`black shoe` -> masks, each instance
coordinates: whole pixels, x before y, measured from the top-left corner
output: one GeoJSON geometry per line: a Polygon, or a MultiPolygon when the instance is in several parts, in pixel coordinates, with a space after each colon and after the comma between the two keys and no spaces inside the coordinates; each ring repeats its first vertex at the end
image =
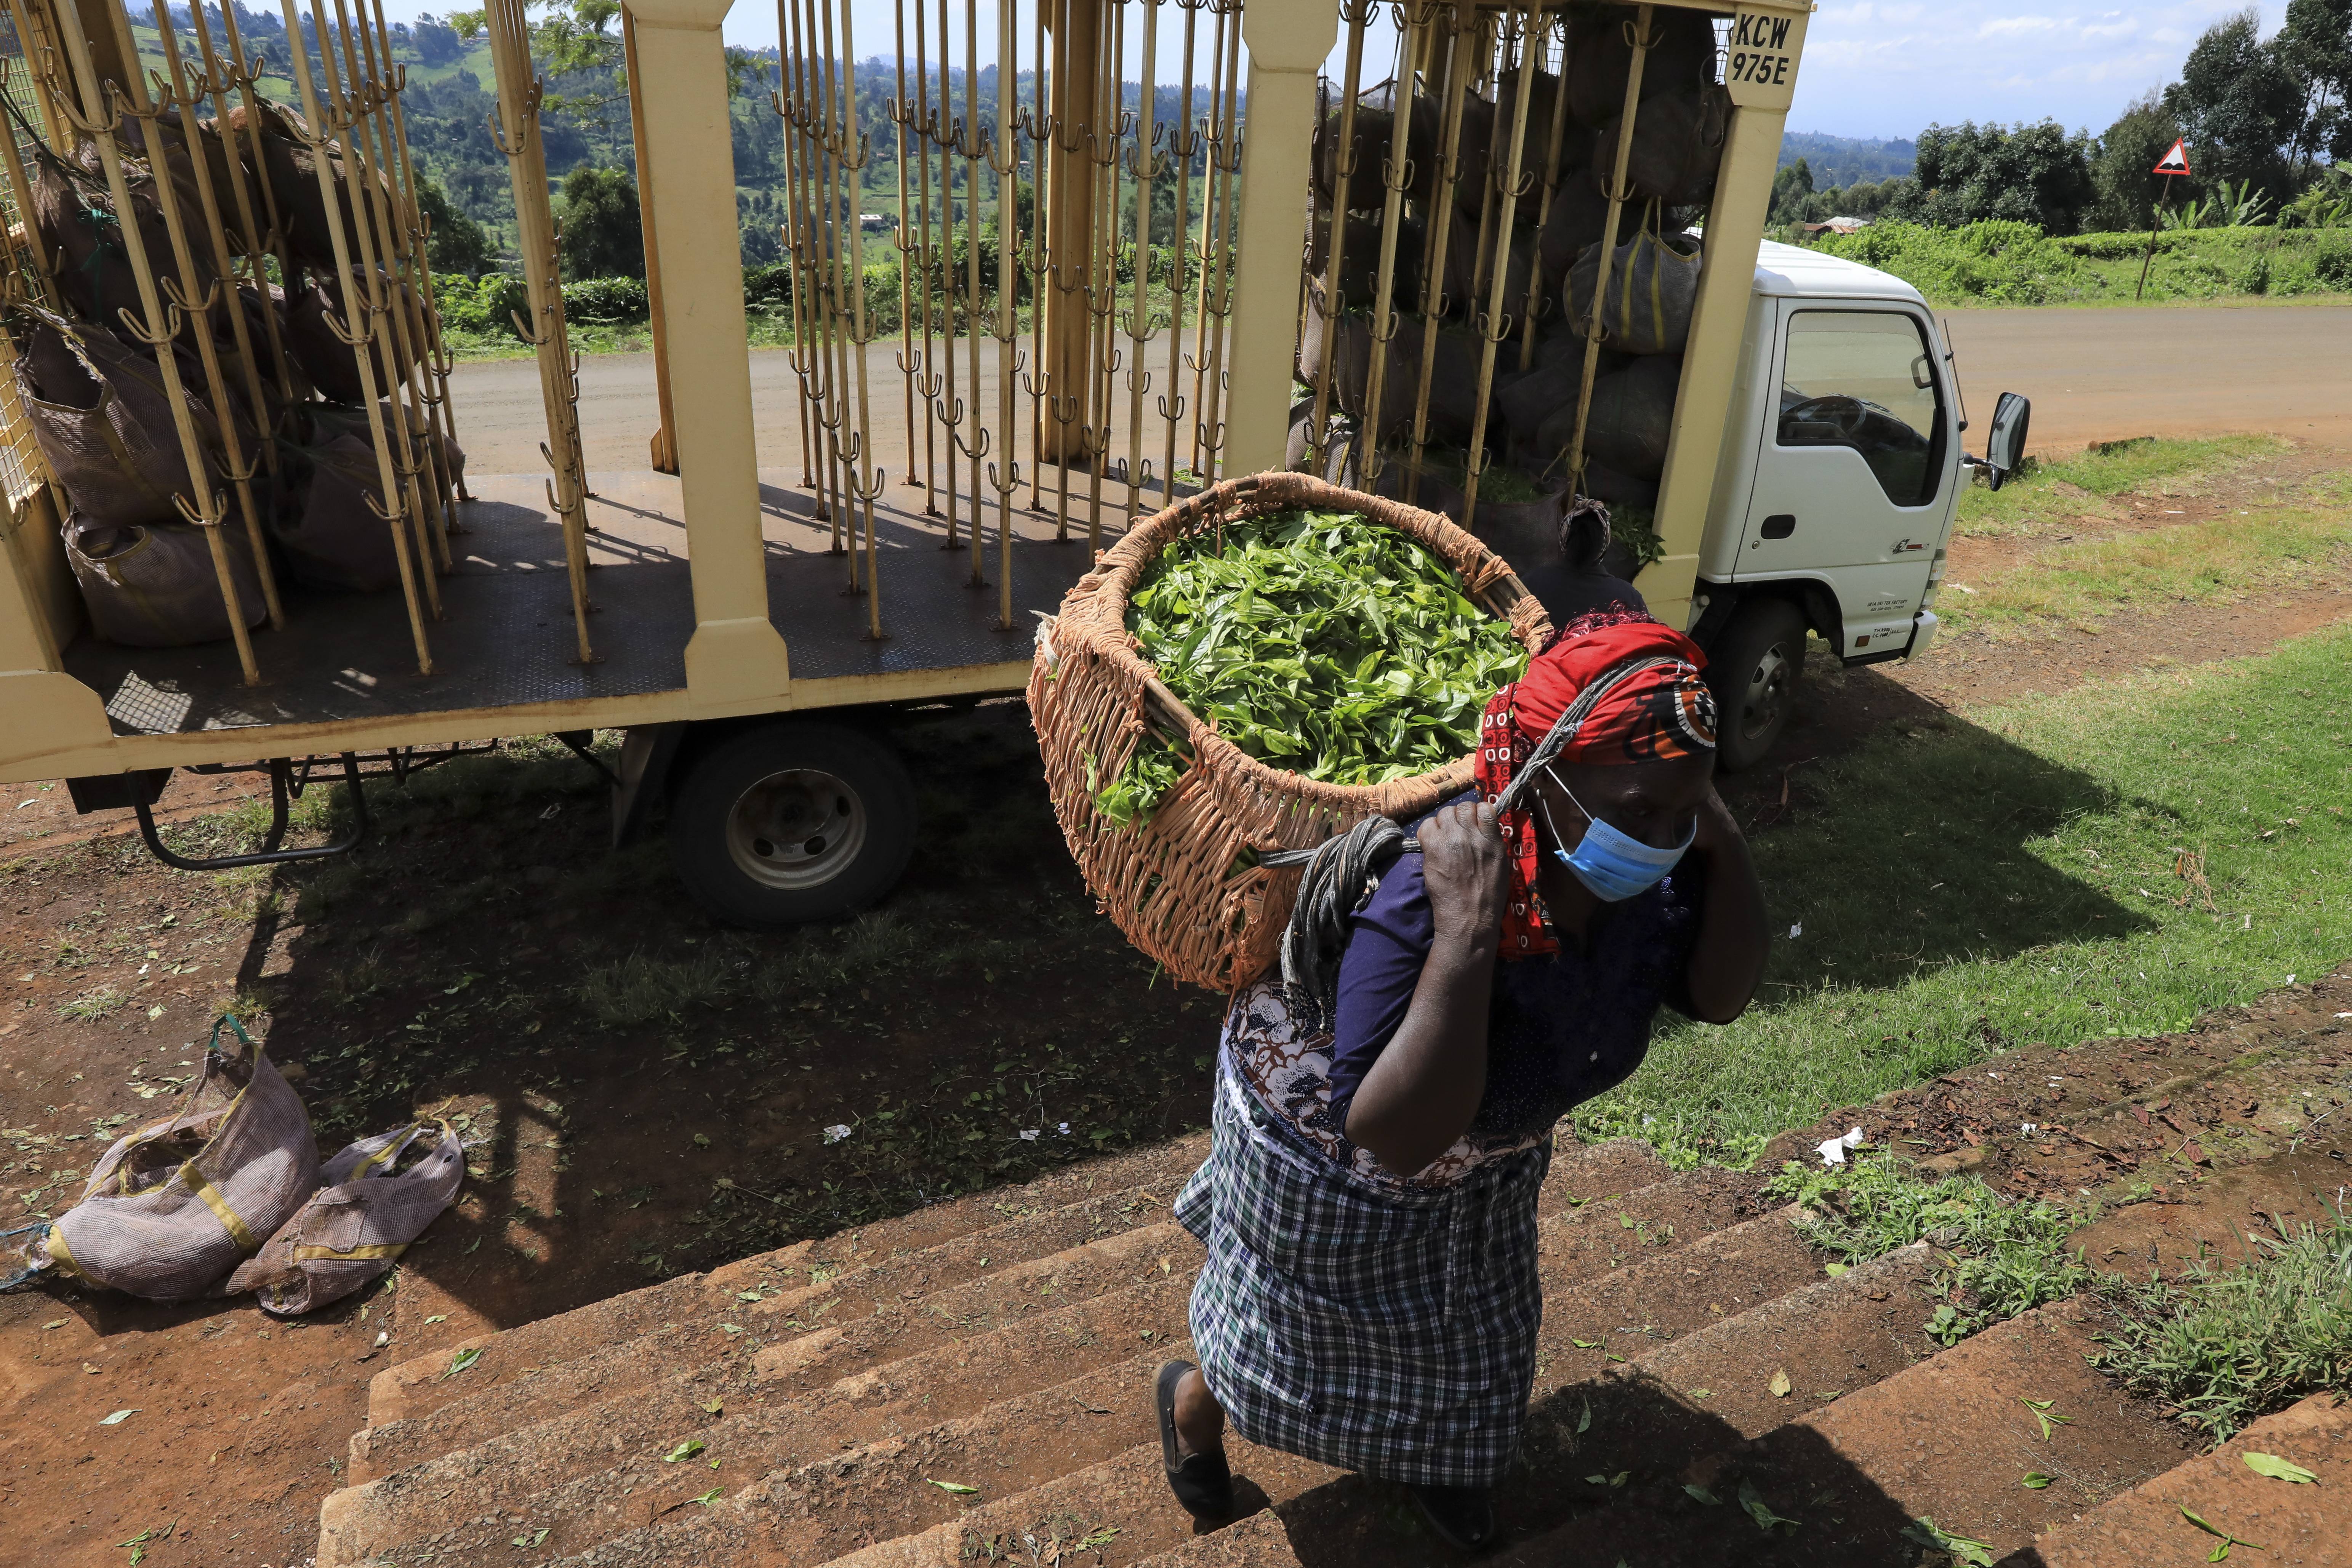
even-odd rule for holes
{"type": "Polygon", "coordinates": [[[1422,1518],[1441,1539],[1458,1551],[1475,1552],[1489,1544],[1496,1537],[1497,1526],[1491,1490],[1486,1489],[1413,1485],[1407,1488],[1422,1518]]]}
{"type": "Polygon", "coordinates": [[[1167,1480],[1179,1501],[1194,1519],[1208,1523],[1221,1523],[1232,1518],[1234,1508],[1233,1479],[1224,1452],[1197,1453],[1181,1458],[1175,1415],[1176,1388],[1184,1375],[1196,1370],[1192,1363],[1177,1360],[1161,1364],[1156,1379],[1156,1401],[1167,1480]]]}

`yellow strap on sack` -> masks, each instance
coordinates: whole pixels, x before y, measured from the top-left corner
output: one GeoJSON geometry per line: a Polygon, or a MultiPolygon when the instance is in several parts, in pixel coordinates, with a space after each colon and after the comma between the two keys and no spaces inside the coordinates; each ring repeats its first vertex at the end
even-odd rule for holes
{"type": "Polygon", "coordinates": [[[61,1231],[53,1226],[43,1238],[43,1245],[59,1273],[79,1279],[81,1272],[61,1231]]]}
{"type": "Polygon", "coordinates": [[[180,1177],[224,1226],[242,1251],[249,1254],[258,1249],[261,1242],[199,1170],[194,1161],[191,1160],[181,1167],[180,1177]]]}
{"type": "Polygon", "coordinates": [[[293,1249],[292,1260],[298,1263],[315,1260],[367,1260],[397,1258],[406,1250],[407,1243],[365,1244],[343,1250],[321,1245],[299,1246],[293,1249]]]}

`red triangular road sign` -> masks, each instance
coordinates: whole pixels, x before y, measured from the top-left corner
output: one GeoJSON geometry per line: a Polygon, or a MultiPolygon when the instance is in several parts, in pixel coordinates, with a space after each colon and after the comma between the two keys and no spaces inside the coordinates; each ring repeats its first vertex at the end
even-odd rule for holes
{"type": "Polygon", "coordinates": [[[2177,139],[2170,149],[2155,166],[2151,173],[2161,175],[2187,175],[2191,173],[2186,153],[2184,140],[2177,139]]]}

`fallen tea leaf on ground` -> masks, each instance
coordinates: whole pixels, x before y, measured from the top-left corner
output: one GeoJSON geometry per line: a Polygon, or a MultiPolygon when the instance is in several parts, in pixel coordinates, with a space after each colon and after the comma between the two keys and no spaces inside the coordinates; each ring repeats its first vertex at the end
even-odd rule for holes
{"type": "Polygon", "coordinates": [[[2242,1457],[2246,1466],[2259,1475],[2298,1484],[2316,1483],[2316,1473],[2275,1455],[2255,1452],[2245,1452],[2242,1457]]]}
{"type": "Polygon", "coordinates": [[[1768,1384],[1768,1389],[1776,1397],[1785,1397],[1792,1392],[1793,1384],[1784,1368],[1776,1371],[1768,1384]]]}

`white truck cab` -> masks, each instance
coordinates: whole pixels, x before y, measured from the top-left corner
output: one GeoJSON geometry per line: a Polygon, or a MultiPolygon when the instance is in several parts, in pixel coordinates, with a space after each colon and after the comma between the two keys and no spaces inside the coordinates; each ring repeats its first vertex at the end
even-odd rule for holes
{"type": "MultiPolygon", "coordinates": [[[[1970,457],[1961,447],[1967,422],[1950,353],[1925,300],[1915,288],[1885,271],[1793,246],[1761,245],[1692,602],[1692,636],[1707,648],[1724,725],[1722,763],[1735,770],[1759,762],[1785,727],[1811,630],[1848,666],[1916,656],[1931,644],[1938,623],[1932,608],[1970,457]]],[[[1991,478],[2004,478],[2022,448],[2027,413],[2024,399],[2005,394],[1995,421],[1991,478]]]]}

